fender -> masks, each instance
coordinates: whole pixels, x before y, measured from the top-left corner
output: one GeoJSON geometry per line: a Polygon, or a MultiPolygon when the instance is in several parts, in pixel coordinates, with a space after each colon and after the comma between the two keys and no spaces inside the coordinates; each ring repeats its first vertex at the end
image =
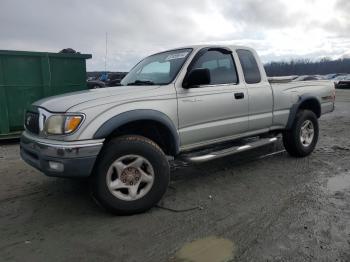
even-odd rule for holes
{"type": "Polygon", "coordinates": [[[290,112],[286,128],[288,130],[291,128],[296,117],[297,113],[300,108],[304,103],[309,102],[316,103],[317,107],[317,111],[320,113],[316,113],[317,117],[320,117],[321,108],[319,100],[316,97],[308,95],[304,95],[300,96],[298,101],[294,104],[292,106],[290,110],[290,112]]]}
{"type": "Polygon", "coordinates": [[[162,124],[167,127],[171,134],[175,145],[175,153],[178,154],[180,146],[179,136],[176,128],[174,124],[170,118],[165,114],[161,112],[155,110],[145,109],[136,109],[138,110],[133,110],[122,113],[117,115],[113,117],[108,120],[98,128],[94,135],[94,139],[100,139],[105,138],[111,134],[119,127],[123,125],[134,121],[143,120],[150,120],[158,122],[162,124]]]}

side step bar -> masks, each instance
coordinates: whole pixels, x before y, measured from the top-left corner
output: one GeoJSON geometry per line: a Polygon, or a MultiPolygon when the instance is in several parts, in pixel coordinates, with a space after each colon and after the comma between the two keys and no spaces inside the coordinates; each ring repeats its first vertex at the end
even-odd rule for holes
{"type": "Polygon", "coordinates": [[[209,161],[215,159],[234,154],[253,149],[259,147],[264,146],[275,142],[279,139],[276,137],[272,137],[274,138],[265,138],[243,145],[239,146],[235,146],[225,149],[217,151],[211,152],[208,154],[202,155],[188,156],[184,156],[185,161],[197,163],[209,161]]]}

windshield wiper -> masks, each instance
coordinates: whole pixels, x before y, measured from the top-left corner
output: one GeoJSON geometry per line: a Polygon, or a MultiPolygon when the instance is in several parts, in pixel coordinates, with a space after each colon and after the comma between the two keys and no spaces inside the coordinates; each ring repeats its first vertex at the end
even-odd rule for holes
{"type": "Polygon", "coordinates": [[[133,82],[127,84],[128,86],[131,85],[152,85],[156,84],[152,81],[146,80],[137,80],[133,82]]]}

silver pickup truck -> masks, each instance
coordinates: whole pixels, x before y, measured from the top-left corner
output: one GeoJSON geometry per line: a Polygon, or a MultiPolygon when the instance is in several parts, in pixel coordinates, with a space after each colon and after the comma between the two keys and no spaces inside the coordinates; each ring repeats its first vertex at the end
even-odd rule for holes
{"type": "Polygon", "coordinates": [[[49,176],[60,177],[89,177],[94,198],[108,210],[118,214],[132,214],[142,212],[154,206],[166,192],[170,174],[169,161],[175,159],[191,162],[202,162],[240,152],[275,142],[282,135],[284,145],[289,154],[296,157],[308,156],[314,150],[319,134],[318,117],[334,110],[335,91],[333,83],[326,81],[293,82],[276,84],[270,84],[256,52],[250,48],[242,46],[214,46],[202,45],[176,49],[151,55],[137,64],[121,82],[120,86],[90,90],[51,97],[35,102],[26,114],[25,129],[21,138],[21,156],[28,163],[49,176]]]}

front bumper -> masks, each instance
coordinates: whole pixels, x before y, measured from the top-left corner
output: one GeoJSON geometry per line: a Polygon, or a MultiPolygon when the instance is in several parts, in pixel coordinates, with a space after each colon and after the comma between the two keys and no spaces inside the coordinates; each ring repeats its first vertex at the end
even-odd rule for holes
{"type": "Polygon", "coordinates": [[[59,177],[88,177],[91,173],[99,153],[103,145],[103,139],[95,140],[89,140],[69,142],[45,139],[34,136],[25,131],[21,136],[20,147],[20,154],[23,160],[48,176],[59,177]]]}

